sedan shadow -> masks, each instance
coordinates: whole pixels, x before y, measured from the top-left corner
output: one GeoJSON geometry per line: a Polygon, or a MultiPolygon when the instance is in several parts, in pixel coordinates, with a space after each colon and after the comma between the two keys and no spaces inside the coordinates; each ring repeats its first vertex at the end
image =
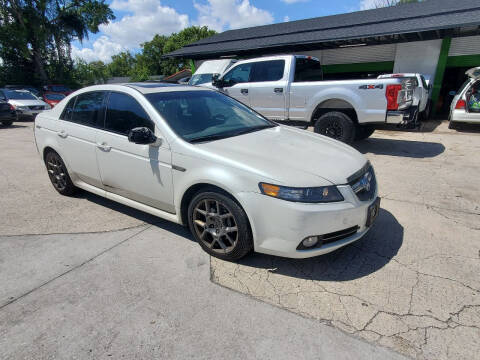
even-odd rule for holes
{"type": "Polygon", "coordinates": [[[386,265],[398,252],[403,242],[404,230],[393,215],[382,208],[376,222],[368,233],[360,240],[328,254],[307,259],[290,259],[255,253],[237,262],[242,265],[255,268],[263,268],[273,273],[302,279],[328,281],[349,281],[367,276],[377,271],[386,265]]]}
{"type": "Polygon", "coordinates": [[[429,158],[437,156],[441,154],[445,151],[444,145],[440,143],[415,141],[375,138],[370,138],[355,143],[351,145],[363,154],[370,153],[381,155],[385,155],[401,157],[420,158],[429,158]]]}

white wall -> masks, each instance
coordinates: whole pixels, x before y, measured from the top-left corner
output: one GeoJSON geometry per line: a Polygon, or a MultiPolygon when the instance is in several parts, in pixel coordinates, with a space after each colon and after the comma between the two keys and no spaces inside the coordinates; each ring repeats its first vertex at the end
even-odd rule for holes
{"type": "Polygon", "coordinates": [[[430,83],[433,83],[434,77],[436,70],[442,42],[442,40],[433,40],[429,41],[424,41],[404,43],[397,44],[394,68],[394,73],[404,73],[408,72],[413,73],[419,73],[423,74],[430,79],[430,83]]]}
{"type": "Polygon", "coordinates": [[[449,53],[448,55],[451,56],[474,55],[480,54],[480,36],[471,36],[469,37],[453,38],[451,42],[449,53]]]}

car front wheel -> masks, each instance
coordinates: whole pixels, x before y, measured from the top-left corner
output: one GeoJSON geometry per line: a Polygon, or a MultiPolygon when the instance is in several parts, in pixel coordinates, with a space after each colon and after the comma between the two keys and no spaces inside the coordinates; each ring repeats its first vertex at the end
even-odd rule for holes
{"type": "Polygon", "coordinates": [[[236,260],[242,258],[252,250],[253,246],[252,234],[246,214],[242,208],[231,198],[217,191],[210,190],[198,193],[190,202],[188,210],[188,219],[190,230],[201,247],[210,255],[226,260],[236,260]]]}
{"type": "Polygon", "coordinates": [[[6,121],[2,121],[2,125],[6,127],[8,127],[12,125],[13,123],[13,121],[11,120],[4,120],[6,121]]]}

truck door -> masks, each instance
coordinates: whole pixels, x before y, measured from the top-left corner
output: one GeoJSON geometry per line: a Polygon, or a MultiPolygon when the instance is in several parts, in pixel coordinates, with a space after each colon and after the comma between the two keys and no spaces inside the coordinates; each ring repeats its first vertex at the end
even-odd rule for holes
{"type": "Polygon", "coordinates": [[[222,77],[223,83],[222,91],[234,98],[245,104],[249,107],[251,105],[249,101],[249,82],[252,71],[252,63],[244,63],[238,65],[234,67],[229,71],[222,77]]]}
{"type": "Polygon", "coordinates": [[[286,120],[286,96],[288,81],[285,69],[285,60],[281,60],[271,60],[255,62],[253,66],[252,73],[250,77],[249,88],[250,105],[257,111],[266,117],[272,120],[286,120]]]}

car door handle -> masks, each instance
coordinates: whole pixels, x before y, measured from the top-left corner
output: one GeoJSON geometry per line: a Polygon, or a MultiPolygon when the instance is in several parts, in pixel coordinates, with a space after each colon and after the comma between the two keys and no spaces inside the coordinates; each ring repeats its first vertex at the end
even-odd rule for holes
{"type": "Polygon", "coordinates": [[[276,93],[283,93],[283,88],[275,88],[274,91],[276,93]]]}
{"type": "Polygon", "coordinates": [[[62,130],[58,132],[57,135],[62,138],[66,138],[68,135],[65,130],[62,130]]]}
{"type": "Polygon", "coordinates": [[[244,94],[248,94],[248,89],[241,89],[241,93],[244,94]]]}
{"type": "Polygon", "coordinates": [[[107,143],[103,142],[101,143],[97,143],[97,147],[102,150],[107,152],[111,150],[111,145],[110,147],[107,143]]]}

